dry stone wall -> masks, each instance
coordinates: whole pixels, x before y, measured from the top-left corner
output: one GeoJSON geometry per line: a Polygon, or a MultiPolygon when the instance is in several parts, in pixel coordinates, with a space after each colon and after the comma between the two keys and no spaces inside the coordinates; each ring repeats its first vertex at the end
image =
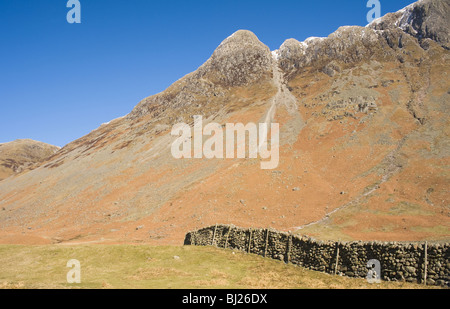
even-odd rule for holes
{"type": "Polygon", "coordinates": [[[357,278],[367,278],[369,269],[367,264],[371,260],[379,260],[380,272],[377,276],[386,281],[404,281],[422,283],[426,280],[429,285],[449,286],[450,278],[450,252],[448,243],[416,243],[394,242],[333,242],[316,240],[310,237],[294,235],[269,229],[249,229],[241,228],[231,225],[216,225],[187,233],[183,244],[188,245],[206,246],[210,245],[237,250],[279,260],[317,271],[357,278]],[[425,268],[425,260],[427,260],[427,264],[425,268]]]}

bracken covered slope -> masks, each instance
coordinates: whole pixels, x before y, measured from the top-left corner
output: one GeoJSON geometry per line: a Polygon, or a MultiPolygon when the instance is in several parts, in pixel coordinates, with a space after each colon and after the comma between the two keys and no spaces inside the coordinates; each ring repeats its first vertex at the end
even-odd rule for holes
{"type": "Polygon", "coordinates": [[[396,13],[389,14],[365,27],[342,27],[326,38],[311,38],[302,43],[290,38],[277,51],[271,52],[252,32],[240,30],[224,40],[208,61],[196,71],[179,80],[162,93],[144,99],[126,116],[112,121],[62,148],[46,163],[33,170],[0,182],[0,242],[19,243],[82,242],[143,242],[165,244],[181,244],[187,231],[217,223],[232,224],[244,227],[271,227],[326,239],[397,240],[446,240],[450,239],[449,176],[449,143],[450,53],[448,49],[448,18],[442,18],[450,15],[448,1],[422,0],[396,13]],[[169,151],[174,138],[169,134],[173,125],[180,122],[193,123],[193,115],[203,115],[204,125],[210,122],[224,123],[275,122],[280,124],[280,162],[276,170],[261,170],[260,159],[174,159],[169,151]]]}

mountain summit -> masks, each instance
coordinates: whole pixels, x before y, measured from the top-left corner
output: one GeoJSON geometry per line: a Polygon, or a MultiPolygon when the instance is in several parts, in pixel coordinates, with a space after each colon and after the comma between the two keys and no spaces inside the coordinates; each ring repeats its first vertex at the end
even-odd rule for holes
{"type": "Polygon", "coordinates": [[[303,42],[287,39],[278,50],[272,52],[250,31],[240,30],[224,40],[211,56],[200,68],[177,81],[163,92],[144,99],[126,116],[112,121],[62,148],[47,161],[27,172],[0,182],[0,242],[19,243],[82,242],[143,242],[163,244],[181,244],[187,231],[219,223],[250,227],[270,227],[325,239],[358,240],[449,240],[450,234],[448,182],[449,141],[450,63],[448,44],[449,1],[422,0],[396,13],[389,14],[365,27],[343,26],[325,38],[309,38],[303,42]],[[276,170],[260,170],[260,159],[173,159],[170,150],[173,139],[170,133],[174,124],[182,122],[192,124],[194,115],[203,115],[203,123],[278,123],[280,127],[280,164],[276,170]]]}
{"type": "Polygon", "coordinates": [[[207,62],[199,68],[198,73],[199,77],[208,79],[215,84],[220,84],[226,86],[237,86],[244,85],[259,80],[265,74],[272,72],[272,59],[270,49],[264,44],[259,41],[255,34],[247,30],[239,30],[223,41],[215,51],[207,62]]]}
{"type": "Polygon", "coordinates": [[[450,1],[434,0],[422,0],[412,4],[397,12],[388,14],[383,17],[373,21],[368,27],[377,30],[386,30],[398,28],[421,41],[426,39],[430,39],[449,49],[450,37],[450,22],[448,14],[450,10],[450,1]]]}

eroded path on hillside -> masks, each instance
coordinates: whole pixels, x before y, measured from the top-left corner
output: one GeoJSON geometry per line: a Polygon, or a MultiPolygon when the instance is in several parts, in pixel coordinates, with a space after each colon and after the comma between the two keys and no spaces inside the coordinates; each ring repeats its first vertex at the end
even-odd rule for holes
{"type": "Polygon", "coordinates": [[[273,82],[277,88],[277,92],[271,100],[271,104],[269,109],[265,117],[264,122],[268,124],[274,121],[274,119],[277,107],[284,105],[289,114],[298,114],[297,99],[292,94],[287,87],[281,70],[278,65],[278,61],[274,57],[273,68],[273,82]]]}
{"type": "Polygon", "coordinates": [[[286,110],[290,119],[285,123],[283,123],[283,127],[280,126],[280,144],[292,144],[297,140],[298,136],[305,125],[305,123],[298,109],[296,97],[289,91],[282,71],[278,65],[278,61],[275,56],[273,59],[273,83],[277,88],[277,92],[270,100],[270,106],[264,117],[263,123],[269,125],[275,122],[275,117],[277,110],[281,108],[286,110]]]}

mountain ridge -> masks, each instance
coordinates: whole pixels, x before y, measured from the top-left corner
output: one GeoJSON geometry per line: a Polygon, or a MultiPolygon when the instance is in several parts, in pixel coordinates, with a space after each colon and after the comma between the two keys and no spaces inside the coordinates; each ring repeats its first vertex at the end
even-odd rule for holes
{"type": "MultiPolygon", "coordinates": [[[[326,38],[311,38],[303,42],[288,38],[274,54],[251,32],[241,29],[223,41],[208,60],[197,70],[178,80],[163,92],[144,99],[126,116],[112,121],[60,149],[48,162],[22,175],[0,183],[0,242],[28,242],[35,243],[87,241],[118,242],[180,243],[186,231],[217,223],[278,228],[328,239],[395,240],[449,239],[450,233],[446,168],[449,160],[447,116],[449,89],[447,74],[450,66],[448,50],[431,38],[419,39],[397,27],[380,30],[369,27],[343,26],[326,38]],[[280,122],[280,166],[275,171],[260,171],[258,160],[174,160],[170,153],[170,129],[177,122],[193,123],[192,115],[203,115],[205,125],[213,121],[219,123],[280,122]]],[[[420,7],[437,1],[424,0],[415,4],[420,7]]]]}

